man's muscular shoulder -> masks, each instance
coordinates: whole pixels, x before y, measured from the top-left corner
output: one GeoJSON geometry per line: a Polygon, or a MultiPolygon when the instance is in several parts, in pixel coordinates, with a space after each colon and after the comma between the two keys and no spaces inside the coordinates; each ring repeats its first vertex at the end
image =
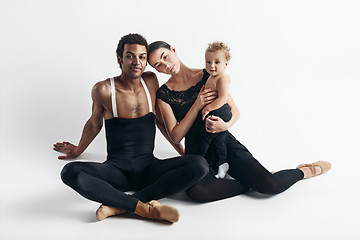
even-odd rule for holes
{"type": "Polygon", "coordinates": [[[142,73],[142,78],[143,78],[145,82],[149,89],[150,87],[152,91],[157,91],[157,90],[159,86],[158,80],[155,73],[149,71],[142,73]]]}
{"type": "Polygon", "coordinates": [[[108,79],[106,80],[100,81],[95,84],[92,89],[92,97],[94,102],[100,103],[104,103],[104,99],[106,99],[111,96],[110,84],[110,80],[108,79]]]}
{"type": "Polygon", "coordinates": [[[146,73],[145,71],[142,75],[142,77],[146,83],[152,84],[157,83],[158,85],[158,81],[155,73],[148,71],[146,73]]]}

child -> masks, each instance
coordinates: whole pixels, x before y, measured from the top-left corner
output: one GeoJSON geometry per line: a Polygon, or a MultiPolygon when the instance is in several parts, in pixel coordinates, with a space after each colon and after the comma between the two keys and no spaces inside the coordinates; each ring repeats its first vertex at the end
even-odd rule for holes
{"type": "MultiPolygon", "coordinates": [[[[202,120],[204,120],[209,116],[214,115],[219,117],[227,123],[232,117],[231,109],[227,103],[228,95],[228,84],[230,81],[230,77],[224,72],[230,59],[229,47],[225,44],[221,42],[214,42],[209,44],[205,52],[206,66],[206,70],[210,75],[205,85],[205,89],[208,88],[218,91],[218,98],[211,103],[205,106],[202,110],[202,120]]],[[[205,156],[211,142],[213,142],[218,158],[218,163],[208,163],[214,172],[214,175],[217,171],[216,178],[224,178],[229,168],[229,164],[226,162],[227,158],[227,153],[225,141],[226,132],[216,133],[210,133],[206,131],[205,126],[205,120],[200,134],[197,150],[198,155],[205,156]]]]}

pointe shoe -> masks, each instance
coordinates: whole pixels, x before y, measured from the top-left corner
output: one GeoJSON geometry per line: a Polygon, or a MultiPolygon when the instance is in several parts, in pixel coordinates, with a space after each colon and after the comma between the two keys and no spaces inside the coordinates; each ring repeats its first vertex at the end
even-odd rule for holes
{"type": "Polygon", "coordinates": [[[117,208],[104,205],[102,205],[97,209],[96,214],[96,218],[99,222],[100,221],[108,217],[117,215],[129,213],[128,212],[127,210],[119,209],[117,208]]]}
{"type": "Polygon", "coordinates": [[[311,172],[311,176],[307,177],[308,178],[314,177],[325,173],[331,169],[331,163],[324,161],[318,161],[311,164],[302,164],[297,167],[297,169],[303,168],[305,167],[309,168],[311,172]],[[317,166],[321,168],[321,172],[320,174],[316,174],[316,170],[315,167],[317,166]]]}
{"type": "Polygon", "coordinates": [[[163,220],[173,223],[177,222],[179,219],[179,214],[176,208],[173,207],[168,205],[162,205],[158,202],[154,200],[147,203],[142,203],[144,202],[139,201],[134,212],[137,215],[146,218],[150,219],[163,220]]]}

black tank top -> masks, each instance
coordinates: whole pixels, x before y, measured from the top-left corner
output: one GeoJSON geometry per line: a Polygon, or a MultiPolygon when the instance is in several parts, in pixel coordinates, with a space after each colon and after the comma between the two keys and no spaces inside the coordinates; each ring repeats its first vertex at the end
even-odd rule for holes
{"type": "Polygon", "coordinates": [[[137,118],[132,119],[120,118],[114,118],[105,120],[105,125],[107,145],[108,159],[141,158],[147,157],[153,155],[154,144],[155,134],[155,116],[151,111],[147,115],[137,118]]]}
{"type": "MultiPolygon", "coordinates": [[[[119,167],[129,171],[133,171],[137,168],[141,168],[146,167],[146,162],[154,158],[153,154],[155,134],[156,130],[155,123],[155,116],[152,110],[151,100],[146,86],[142,79],[141,80],[148,98],[150,112],[144,116],[137,118],[122,118],[116,117],[105,120],[105,126],[107,145],[107,161],[112,163],[119,167]]],[[[113,115],[117,117],[117,112],[115,96],[115,91],[112,90],[112,99],[113,111],[113,115]]],[[[111,88],[115,89],[114,84],[111,88]]],[[[111,81],[113,85],[113,80],[111,80],[111,81]]]]}
{"type": "MultiPolygon", "coordinates": [[[[176,119],[178,123],[184,118],[191,107],[194,103],[203,85],[205,85],[207,80],[210,76],[204,68],[203,70],[203,76],[201,80],[194,86],[186,90],[182,91],[174,91],[169,89],[165,84],[160,87],[157,92],[157,97],[166,103],[170,104],[176,119]]],[[[201,115],[200,111],[192,126],[188,132],[185,137],[185,153],[188,154],[195,153],[197,144],[198,135],[200,132],[202,124],[201,115]]]]}

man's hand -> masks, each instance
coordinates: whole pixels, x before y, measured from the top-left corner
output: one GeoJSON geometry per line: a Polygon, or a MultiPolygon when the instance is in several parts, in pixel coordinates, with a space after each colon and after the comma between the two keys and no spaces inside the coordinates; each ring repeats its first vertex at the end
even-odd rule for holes
{"type": "Polygon", "coordinates": [[[52,146],[54,146],[54,150],[65,154],[65,156],[59,156],[58,159],[73,159],[79,156],[79,155],[77,152],[77,146],[74,145],[68,142],[63,142],[61,143],[57,142],[57,143],[52,146]]]}

